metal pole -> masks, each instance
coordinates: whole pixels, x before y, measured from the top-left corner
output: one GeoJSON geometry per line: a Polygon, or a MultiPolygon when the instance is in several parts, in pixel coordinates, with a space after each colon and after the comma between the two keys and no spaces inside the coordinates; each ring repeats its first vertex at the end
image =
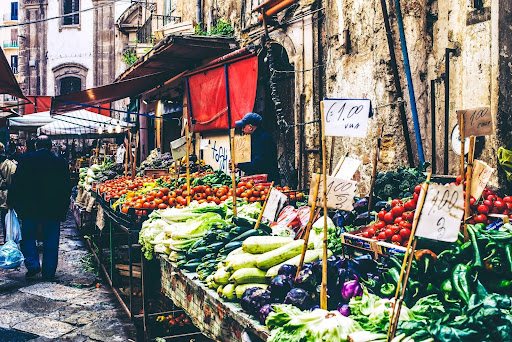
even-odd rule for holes
{"type": "Polygon", "coordinates": [[[400,36],[400,40],[403,56],[404,62],[404,66],[407,78],[408,88],[411,106],[411,111],[412,113],[417,146],[419,159],[420,163],[423,164],[424,162],[424,156],[418,117],[414,91],[412,78],[408,54],[403,22],[400,4],[400,0],[395,0],[396,8],[396,12],[399,29],[400,36]]]}
{"type": "Polygon", "coordinates": [[[226,96],[227,106],[228,128],[228,135],[230,143],[230,153],[231,165],[232,179],[233,201],[233,215],[237,217],[236,188],[236,177],[234,171],[234,145],[232,140],[231,127],[231,113],[230,100],[228,70],[228,65],[224,63],[225,78],[226,96]]]}
{"type": "Polygon", "coordinates": [[[435,80],[431,80],[431,90],[430,88],[431,94],[431,137],[432,143],[431,150],[432,155],[431,159],[432,165],[432,170],[433,174],[436,174],[437,170],[436,169],[437,160],[436,147],[436,111],[435,84],[435,80]]]}
{"type": "Polygon", "coordinates": [[[455,51],[454,49],[446,48],[445,53],[445,106],[444,129],[444,174],[446,175],[448,174],[449,156],[449,118],[450,110],[449,106],[450,98],[450,53],[455,51]]]}
{"type": "MultiPolygon", "coordinates": [[[[403,93],[401,86],[400,78],[397,66],[394,44],[393,38],[389,21],[389,16],[386,3],[386,0],[380,0],[383,14],[386,33],[388,46],[390,53],[390,61],[391,67],[393,71],[393,75],[397,97],[402,99],[404,98],[403,93]]],[[[411,145],[410,136],[407,118],[405,110],[405,103],[402,101],[399,105],[399,110],[402,126],[406,147],[409,166],[414,167],[414,157],[411,145]]]]}

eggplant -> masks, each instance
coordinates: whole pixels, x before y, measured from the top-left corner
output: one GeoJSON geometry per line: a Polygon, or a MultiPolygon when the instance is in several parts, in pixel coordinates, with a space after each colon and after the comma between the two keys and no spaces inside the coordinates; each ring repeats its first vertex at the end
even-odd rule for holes
{"type": "Polygon", "coordinates": [[[251,288],[250,288],[245,291],[242,297],[241,304],[242,309],[247,312],[249,311],[250,307],[250,298],[253,293],[260,289],[261,288],[255,287],[251,288]]]}
{"type": "Polygon", "coordinates": [[[373,274],[378,273],[378,263],[374,260],[373,260],[372,256],[368,254],[369,255],[364,255],[348,260],[347,264],[349,269],[353,272],[359,277],[365,280],[368,278],[368,272],[373,274]]]}
{"type": "Polygon", "coordinates": [[[358,280],[356,279],[357,280],[352,280],[344,283],[341,292],[342,297],[345,302],[347,302],[353,297],[357,297],[362,296],[363,291],[361,286],[358,280]]]}
{"type": "Polygon", "coordinates": [[[312,267],[304,267],[299,273],[298,277],[295,280],[295,286],[302,289],[311,291],[314,290],[317,285],[318,281],[316,276],[314,272],[313,271],[312,267]]]}
{"type": "Polygon", "coordinates": [[[274,310],[272,304],[264,304],[260,309],[258,313],[258,318],[261,324],[265,324],[267,316],[272,312],[274,312],[274,310]]]}
{"type": "Polygon", "coordinates": [[[293,287],[293,280],[289,276],[283,275],[278,275],[273,278],[267,290],[270,291],[272,299],[280,303],[283,301],[286,295],[293,287]]]}
{"type": "Polygon", "coordinates": [[[293,288],[293,289],[289,291],[285,298],[284,303],[285,304],[290,304],[295,306],[302,310],[306,310],[310,308],[313,304],[311,295],[305,290],[301,288],[293,288]]]}
{"type": "Polygon", "coordinates": [[[294,277],[295,277],[297,270],[297,266],[293,265],[283,265],[279,268],[278,272],[278,275],[285,275],[293,278],[294,277]]]}
{"type": "Polygon", "coordinates": [[[390,207],[390,205],[389,201],[377,201],[379,202],[375,203],[373,210],[377,212],[384,210],[389,211],[390,207]]]}
{"type": "Polygon", "coordinates": [[[270,304],[272,301],[270,292],[266,290],[262,289],[259,289],[254,292],[253,292],[249,298],[249,308],[248,312],[254,315],[258,314],[260,309],[266,304],[270,304]]]}
{"type": "Polygon", "coordinates": [[[366,198],[362,198],[356,201],[353,206],[355,211],[358,213],[362,213],[366,211],[367,213],[368,209],[368,205],[369,203],[368,198],[364,197],[366,198]]]}
{"type": "Polygon", "coordinates": [[[350,308],[348,304],[345,304],[339,303],[337,311],[342,315],[346,317],[350,316],[350,308]]]}
{"type": "Polygon", "coordinates": [[[356,217],[353,223],[354,226],[361,226],[366,225],[371,222],[375,220],[375,215],[368,215],[368,212],[363,212],[356,217]]]}

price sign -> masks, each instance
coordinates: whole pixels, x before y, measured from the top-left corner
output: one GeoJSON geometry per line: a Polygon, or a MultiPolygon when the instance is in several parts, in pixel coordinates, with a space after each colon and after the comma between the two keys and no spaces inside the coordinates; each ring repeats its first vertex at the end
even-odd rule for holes
{"type": "Polygon", "coordinates": [[[466,137],[471,136],[482,136],[489,135],[493,134],[493,127],[490,107],[481,107],[477,108],[457,111],[457,116],[460,120],[460,115],[463,114],[464,126],[464,134],[466,137]]]}
{"type": "Polygon", "coordinates": [[[234,136],[234,159],[235,163],[245,163],[251,161],[251,135],[243,135],[241,136],[234,136]]]}
{"type": "Polygon", "coordinates": [[[340,168],[336,175],[333,175],[334,177],[342,179],[352,179],[352,178],[359,167],[361,165],[362,161],[354,158],[346,157],[344,161],[342,157],[335,168],[336,170],[342,161],[344,162],[342,163],[340,168]]]}
{"type": "Polygon", "coordinates": [[[270,192],[265,209],[262,215],[262,217],[266,219],[271,222],[275,222],[277,213],[281,210],[287,200],[287,196],[277,190],[273,188],[270,192]]]}
{"type": "Polygon", "coordinates": [[[204,150],[208,149],[209,145],[209,139],[201,139],[200,142],[200,150],[204,150]]]}
{"type": "Polygon", "coordinates": [[[494,172],[494,168],[491,167],[484,162],[479,160],[475,159],[473,164],[474,165],[471,183],[471,195],[478,199],[482,193],[490,178],[493,172],[494,172]]]}
{"type": "Polygon", "coordinates": [[[173,159],[176,160],[183,158],[186,154],[186,144],[187,140],[186,137],[182,137],[178,139],[171,142],[171,151],[173,159]]]}
{"type": "MultiPolygon", "coordinates": [[[[345,180],[328,176],[327,179],[327,207],[331,209],[345,210],[349,211],[353,210],[353,200],[357,186],[357,181],[345,180]]],[[[320,177],[320,181],[316,206],[323,207],[323,177],[320,177]]],[[[313,190],[316,186],[316,177],[313,177],[310,188],[309,201],[308,205],[311,206],[313,202],[313,190]]]]}
{"type": "Polygon", "coordinates": [[[325,135],[329,136],[366,137],[369,117],[371,109],[371,103],[369,99],[327,99],[323,101],[325,122],[323,123],[325,128],[325,135]]]}
{"type": "Polygon", "coordinates": [[[434,240],[449,242],[454,242],[458,239],[458,235],[460,228],[461,220],[464,214],[464,205],[463,188],[462,184],[457,186],[448,186],[432,183],[428,187],[425,201],[420,215],[416,232],[416,236],[422,237],[434,240]]]}

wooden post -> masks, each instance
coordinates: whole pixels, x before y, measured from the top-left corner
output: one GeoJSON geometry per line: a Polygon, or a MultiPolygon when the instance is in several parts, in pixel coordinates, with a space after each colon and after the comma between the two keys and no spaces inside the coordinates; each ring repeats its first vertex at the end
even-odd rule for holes
{"type": "Polygon", "coordinates": [[[270,186],[269,191],[269,192],[267,196],[264,201],[262,208],[256,223],[254,227],[254,229],[258,229],[262,219],[264,210],[265,210],[268,200],[270,192],[271,192],[274,184],[274,182],[273,180],[270,186]]]}
{"type": "Polygon", "coordinates": [[[235,171],[234,150],[234,129],[229,130],[230,134],[229,136],[230,142],[231,170],[232,183],[233,209],[233,216],[237,217],[237,213],[236,192],[236,176],[235,171]]]}
{"type": "Polygon", "coordinates": [[[185,155],[186,161],[186,172],[187,192],[187,205],[190,205],[191,200],[190,187],[190,162],[189,158],[190,140],[189,128],[188,121],[187,121],[185,133],[186,135],[186,157],[185,155]]]}
{"type": "Polygon", "coordinates": [[[332,136],[331,139],[331,147],[330,154],[329,159],[330,157],[329,166],[329,173],[332,177],[333,164],[334,152],[335,140],[335,136],[332,136]]]}
{"type": "Polygon", "coordinates": [[[132,144],[132,135],[130,132],[129,135],[128,148],[127,153],[129,153],[129,161],[131,176],[132,181],[134,177],[133,174],[132,169],[133,161],[132,144]]]}
{"type": "Polygon", "coordinates": [[[135,177],[137,161],[137,152],[139,147],[140,137],[140,131],[137,131],[136,135],[135,144],[135,148],[133,160],[132,169],[132,176],[131,174],[132,181],[135,177]]]}
{"type": "Polygon", "coordinates": [[[459,126],[460,134],[461,145],[460,166],[460,174],[462,178],[462,184],[464,181],[464,161],[465,141],[464,143],[465,138],[465,134],[464,129],[465,129],[464,124],[464,113],[462,110],[460,113],[459,123],[460,122],[459,126]]]}
{"type": "Polygon", "coordinates": [[[390,323],[388,331],[388,342],[394,338],[400,315],[401,307],[404,297],[413,257],[417,241],[417,237],[415,235],[419,218],[426,196],[428,186],[432,173],[430,172],[427,177],[426,181],[422,185],[423,191],[418,199],[418,203],[414,217],[412,228],[403,262],[398,283],[396,288],[395,297],[395,303],[393,307],[392,314],[390,317],[390,323]],[[400,292],[401,294],[400,300],[398,299],[400,292]]]}
{"type": "Polygon", "coordinates": [[[312,203],[309,220],[307,224],[304,239],[304,243],[300,261],[297,270],[296,274],[295,279],[297,278],[299,274],[304,262],[305,254],[306,253],[309,240],[310,232],[312,227],[313,221],[316,216],[315,214],[316,210],[316,204],[318,196],[319,187],[320,181],[320,169],[316,175],[315,173],[316,183],[313,195],[312,203]]]}
{"type": "Polygon", "coordinates": [[[383,130],[383,126],[381,126],[378,131],[378,137],[376,149],[376,152],[374,156],[371,183],[368,205],[368,219],[370,216],[370,212],[373,200],[373,192],[374,188],[377,169],[377,165],[379,158],[380,151],[380,147],[383,130]]]}
{"type": "Polygon", "coordinates": [[[331,174],[332,177],[335,177],[337,173],[338,173],[342,166],[345,160],[348,155],[348,153],[346,153],[343,157],[343,158],[340,163],[336,168],[331,174]]]}
{"type": "MultiPolygon", "coordinates": [[[[470,138],[468,158],[467,166],[466,183],[465,191],[466,191],[464,211],[463,231],[464,237],[465,242],[469,241],[469,237],[467,227],[467,220],[469,216],[470,212],[470,204],[471,192],[472,188],[471,185],[473,169],[474,155],[475,144],[476,140],[475,136],[471,136],[470,138]]],[[[462,181],[464,183],[464,176],[462,181]]]]}
{"type": "Polygon", "coordinates": [[[180,175],[181,165],[181,164],[179,160],[175,160],[175,190],[178,186],[178,180],[180,175]]]}
{"type": "Polygon", "coordinates": [[[320,103],[321,117],[321,135],[322,151],[323,193],[323,208],[324,220],[323,239],[324,237],[323,246],[322,276],[322,281],[320,297],[320,305],[321,309],[327,309],[327,243],[328,236],[327,229],[327,218],[328,214],[327,203],[327,177],[326,154],[326,139],[325,134],[324,113],[324,109],[323,102],[320,103]]]}
{"type": "Polygon", "coordinates": [[[124,172],[125,177],[127,177],[128,169],[128,164],[129,158],[128,153],[131,152],[130,145],[130,141],[131,137],[130,135],[130,131],[128,131],[127,136],[127,142],[125,148],[125,174],[124,172]]]}

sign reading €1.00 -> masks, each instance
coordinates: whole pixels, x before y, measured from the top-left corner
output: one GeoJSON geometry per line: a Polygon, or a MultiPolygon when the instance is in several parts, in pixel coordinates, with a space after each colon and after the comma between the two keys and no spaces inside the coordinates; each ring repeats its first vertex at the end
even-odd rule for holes
{"type": "Polygon", "coordinates": [[[325,136],[365,137],[366,137],[369,117],[371,112],[371,101],[368,99],[323,99],[325,136]]]}
{"type": "Polygon", "coordinates": [[[251,135],[236,135],[234,138],[234,158],[235,163],[242,163],[251,162],[251,135]]]}
{"type": "MultiPolygon", "coordinates": [[[[327,208],[341,210],[349,211],[353,210],[353,200],[357,186],[357,181],[345,180],[333,177],[327,176],[327,208]]],[[[320,177],[320,182],[318,192],[319,196],[318,196],[316,205],[322,208],[324,200],[322,195],[323,193],[323,177],[320,177]]],[[[312,206],[313,202],[313,190],[316,186],[317,178],[313,177],[311,182],[308,206],[312,206]]]]}
{"type": "Polygon", "coordinates": [[[460,120],[461,113],[463,115],[464,123],[464,137],[474,136],[478,136],[493,135],[493,127],[490,107],[480,107],[478,108],[462,110],[457,111],[457,116],[460,120]]]}

